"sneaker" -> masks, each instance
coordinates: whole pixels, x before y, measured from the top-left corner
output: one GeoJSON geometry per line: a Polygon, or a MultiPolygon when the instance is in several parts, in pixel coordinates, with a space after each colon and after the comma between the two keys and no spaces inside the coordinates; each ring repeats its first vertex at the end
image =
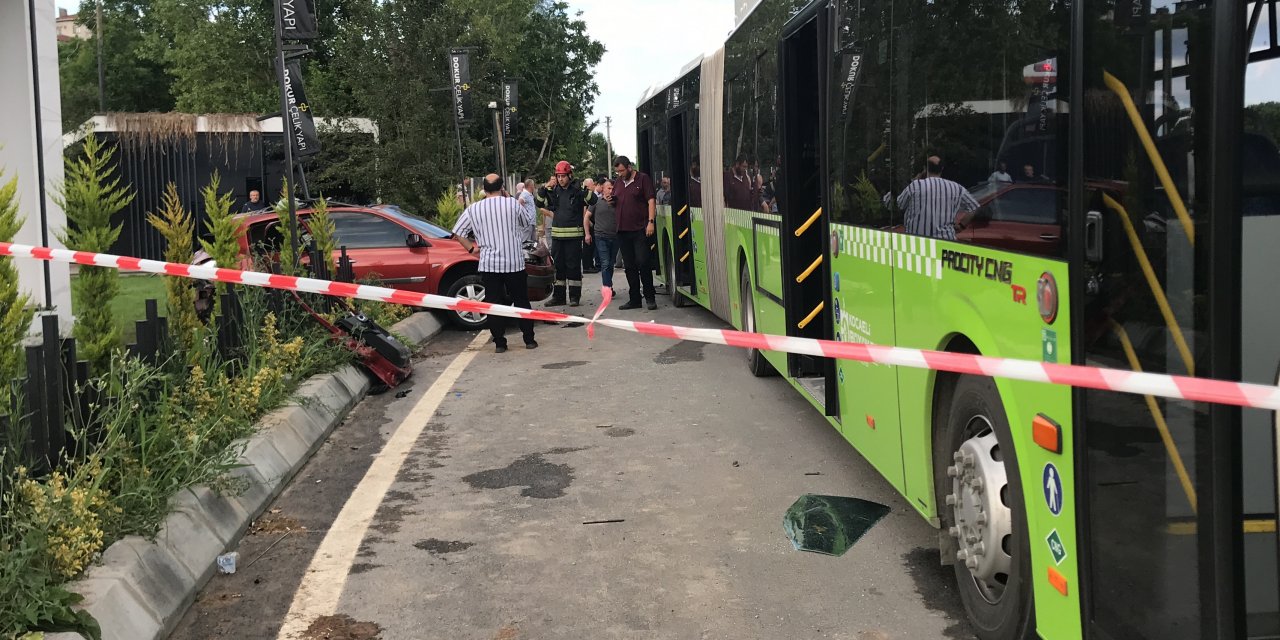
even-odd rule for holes
{"type": "Polygon", "coordinates": [[[507,344],[500,344],[495,346],[495,353],[501,354],[507,352],[508,348],[507,344]]]}
{"type": "Polygon", "coordinates": [[[650,299],[646,301],[646,306],[648,310],[657,310],[658,307],[655,299],[650,299]]]}
{"type": "Polygon", "coordinates": [[[532,350],[538,348],[538,344],[536,340],[532,340],[525,343],[526,349],[532,350]]]}
{"type": "Polygon", "coordinates": [[[618,307],[621,310],[628,310],[639,309],[643,305],[638,301],[630,301],[618,307]]]}

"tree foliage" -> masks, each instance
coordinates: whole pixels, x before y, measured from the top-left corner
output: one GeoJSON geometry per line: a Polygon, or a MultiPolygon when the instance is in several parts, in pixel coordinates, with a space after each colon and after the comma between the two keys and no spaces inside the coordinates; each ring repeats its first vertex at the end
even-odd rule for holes
{"type": "MultiPolygon", "coordinates": [[[[324,145],[332,148],[306,164],[312,192],[371,194],[430,216],[438,193],[457,184],[461,174],[480,175],[494,171],[492,117],[485,105],[498,97],[503,79],[520,80],[520,120],[516,133],[507,139],[509,170],[520,175],[547,176],[556,160],[566,159],[581,167],[597,157],[587,116],[599,91],[593,77],[605,47],[590,37],[585,23],[561,0],[325,0],[320,14],[321,37],[309,44],[315,52],[304,61],[305,80],[314,113],[319,116],[369,118],[380,128],[377,144],[367,136],[325,136],[324,145]],[[474,121],[461,130],[465,167],[459,167],[446,65],[450,47],[471,47],[474,121]]],[[[273,0],[106,0],[107,108],[113,111],[177,110],[194,113],[241,112],[269,113],[278,110],[272,54],[273,0]],[[123,94],[128,78],[136,78],[137,95],[123,94]]],[[[78,123],[96,110],[96,67],[93,41],[68,43],[63,60],[64,113],[69,123],[78,123]]],[[[91,0],[84,0],[81,15],[87,25],[93,12],[91,0]]]]}

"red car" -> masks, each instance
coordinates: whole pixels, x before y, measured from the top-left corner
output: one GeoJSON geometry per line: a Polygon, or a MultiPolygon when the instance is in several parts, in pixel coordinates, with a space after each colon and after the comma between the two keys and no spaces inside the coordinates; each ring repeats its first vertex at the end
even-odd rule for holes
{"type": "Polygon", "coordinates": [[[1066,192],[1060,186],[1049,183],[1018,183],[988,182],[969,188],[970,193],[981,205],[969,226],[957,233],[957,240],[974,244],[1035,255],[1054,257],[1061,256],[1062,214],[1066,207],[1066,192]]]}
{"type": "MultiPolygon", "coordinates": [[[[469,254],[454,240],[451,231],[410,215],[391,205],[362,207],[332,203],[329,210],[336,232],[337,246],[346,248],[357,281],[377,283],[390,287],[423,293],[481,300],[485,299],[485,288],[477,272],[478,258],[469,254]]],[[[254,254],[277,254],[283,238],[279,228],[280,220],[272,210],[237,215],[245,231],[242,241],[242,254],[248,259],[251,247],[254,254]]],[[[529,277],[529,297],[532,302],[549,298],[553,287],[554,271],[550,258],[529,256],[526,270],[529,277]]],[[[465,312],[448,312],[449,320],[463,329],[477,329],[483,327],[487,318],[484,314],[465,312]]],[[[303,233],[312,210],[303,208],[298,214],[303,233]]],[[[197,262],[208,259],[207,255],[197,255],[197,262]]]]}

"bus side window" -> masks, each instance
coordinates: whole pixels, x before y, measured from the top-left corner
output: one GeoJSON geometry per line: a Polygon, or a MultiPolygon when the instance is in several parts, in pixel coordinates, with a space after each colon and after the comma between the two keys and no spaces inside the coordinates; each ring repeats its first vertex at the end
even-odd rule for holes
{"type": "Polygon", "coordinates": [[[884,229],[895,225],[893,201],[884,195],[894,188],[889,179],[892,155],[890,149],[891,61],[876,56],[886,35],[878,22],[871,20],[860,23],[859,45],[848,47],[837,55],[834,67],[839,77],[834,78],[829,121],[831,201],[830,214],[833,222],[884,229]],[[855,60],[859,66],[857,72],[852,71],[855,60]]]}

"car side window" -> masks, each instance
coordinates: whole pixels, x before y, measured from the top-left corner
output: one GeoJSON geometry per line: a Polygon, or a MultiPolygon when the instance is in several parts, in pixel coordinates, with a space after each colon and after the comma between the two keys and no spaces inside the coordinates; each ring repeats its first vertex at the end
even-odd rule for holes
{"type": "Polygon", "coordinates": [[[1054,189],[1018,189],[1014,188],[997,197],[992,203],[992,221],[1049,225],[1058,224],[1058,197],[1054,189]]]}
{"type": "Polygon", "coordinates": [[[349,249],[405,247],[409,230],[382,217],[368,213],[351,211],[330,212],[330,217],[334,224],[338,245],[349,249]]]}

